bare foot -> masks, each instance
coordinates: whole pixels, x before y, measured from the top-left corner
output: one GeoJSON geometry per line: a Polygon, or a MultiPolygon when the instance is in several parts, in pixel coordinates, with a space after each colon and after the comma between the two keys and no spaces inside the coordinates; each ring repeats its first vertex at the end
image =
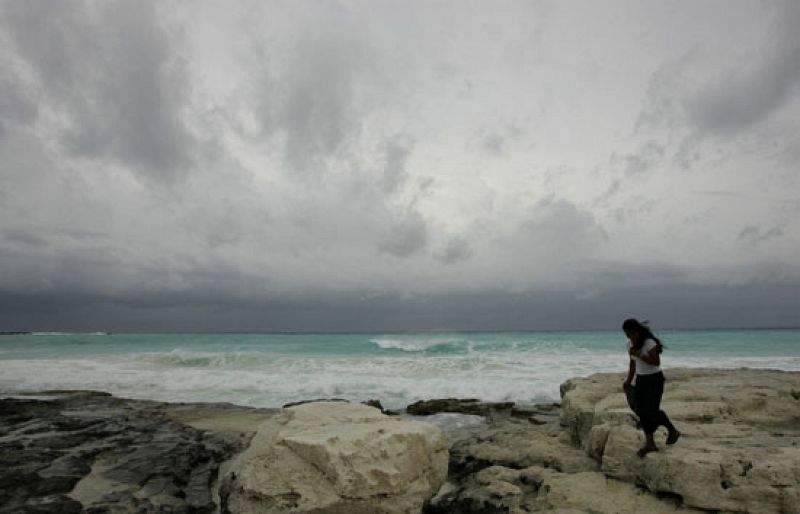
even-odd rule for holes
{"type": "Polygon", "coordinates": [[[672,445],[676,443],[680,437],[681,436],[681,432],[676,429],[675,431],[667,435],[666,444],[668,445],[672,445]]]}
{"type": "Polygon", "coordinates": [[[644,446],[637,451],[637,457],[638,455],[641,459],[642,458],[648,453],[653,452],[657,452],[659,451],[657,447],[655,446],[644,446]]]}

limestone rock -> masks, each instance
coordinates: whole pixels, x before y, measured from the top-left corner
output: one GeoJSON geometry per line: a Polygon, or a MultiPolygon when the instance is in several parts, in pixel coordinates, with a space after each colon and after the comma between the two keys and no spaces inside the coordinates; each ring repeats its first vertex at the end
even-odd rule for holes
{"type": "Polygon", "coordinates": [[[573,441],[599,462],[606,476],[636,483],[654,492],[681,498],[686,505],[711,510],[799,513],[800,508],[800,400],[792,393],[800,390],[800,373],[748,369],[726,370],[685,369],[664,371],[667,378],[662,407],[684,435],[673,448],[662,444],[665,432],[657,432],[656,438],[662,450],[640,459],[634,453],[643,443],[643,435],[636,427],[636,419],[627,408],[621,385],[623,374],[599,374],[567,381],[562,387],[563,408],[561,421],[573,441]]]}
{"type": "Polygon", "coordinates": [[[586,455],[582,450],[564,442],[560,437],[557,422],[551,426],[533,425],[524,421],[507,420],[484,428],[477,429],[468,437],[461,438],[452,444],[450,459],[451,474],[455,476],[463,476],[493,465],[517,469],[525,468],[536,465],[564,472],[596,471],[599,467],[596,461],[586,455]]]}
{"type": "Polygon", "coordinates": [[[608,478],[599,472],[562,473],[555,470],[534,466],[519,470],[498,466],[494,466],[481,470],[447,493],[436,498],[426,514],[475,514],[496,513],[519,514],[531,512],[585,513],[589,512],[622,514],[688,512],[694,511],[669,498],[659,498],[644,491],[632,484],[608,478]]]}
{"type": "Polygon", "coordinates": [[[223,479],[220,491],[223,512],[242,513],[286,512],[305,513],[419,513],[425,502],[434,495],[443,483],[447,473],[448,452],[446,439],[438,427],[425,423],[404,421],[381,414],[378,409],[359,404],[320,402],[300,405],[283,410],[281,414],[267,421],[260,427],[249,448],[234,461],[223,479]]]}

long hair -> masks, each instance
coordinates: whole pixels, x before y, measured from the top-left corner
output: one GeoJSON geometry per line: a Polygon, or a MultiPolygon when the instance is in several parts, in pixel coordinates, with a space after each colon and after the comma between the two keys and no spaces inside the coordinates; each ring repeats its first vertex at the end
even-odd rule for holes
{"type": "Polygon", "coordinates": [[[658,348],[658,352],[661,353],[664,347],[659,338],[654,335],[648,325],[648,321],[641,322],[633,318],[624,320],[622,327],[623,331],[633,331],[637,332],[641,335],[640,340],[635,346],[638,351],[647,339],[652,339],[656,344],[658,348]]]}

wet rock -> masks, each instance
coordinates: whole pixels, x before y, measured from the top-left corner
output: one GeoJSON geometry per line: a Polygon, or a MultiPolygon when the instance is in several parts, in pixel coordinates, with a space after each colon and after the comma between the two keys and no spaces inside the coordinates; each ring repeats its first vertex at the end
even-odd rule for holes
{"type": "Polygon", "coordinates": [[[379,409],[382,413],[386,414],[388,412],[384,408],[379,400],[375,399],[370,399],[363,402],[362,403],[362,404],[373,407],[379,409]]]}
{"type": "Polygon", "coordinates": [[[510,414],[515,402],[482,402],[477,399],[461,399],[450,398],[444,399],[421,400],[406,407],[406,413],[413,415],[428,415],[446,412],[485,416],[493,416],[499,413],[510,414]]]}
{"type": "Polygon", "coordinates": [[[349,403],[349,401],[345,399],[337,398],[320,398],[316,399],[304,400],[293,402],[287,403],[282,406],[283,408],[287,408],[310,403],[321,402],[336,402],[349,403]]]}
{"type": "Polygon", "coordinates": [[[254,416],[260,423],[273,412],[225,405],[195,407],[116,398],[102,392],[59,392],[37,393],[38,399],[10,398],[0,400],[0,513],[51,512],[212,512],[216,509],[212,489],[220,464],[245,448],[254,432],[254,423],[240,423],[241,429],[234,437],[228,429],[214,429],[213,418],[254,416]],[[201,430],[180,419],[189,417],[199,409],[210,430],[201,430]]]}

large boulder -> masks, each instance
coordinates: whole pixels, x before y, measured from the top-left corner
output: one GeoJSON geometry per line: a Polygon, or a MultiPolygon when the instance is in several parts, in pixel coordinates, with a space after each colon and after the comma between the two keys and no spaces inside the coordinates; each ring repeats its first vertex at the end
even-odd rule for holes
{"type": "Polygon", "coordinates": [[[800,513],[800,373],[749,369],[726,370],[682,369],[664,371],[667,378],[662,407],[684,435],[673,448],[663,445],[665,432],[662,427],[655,438],[662,450],[639,459],[634,452],[644,443],[642,432],[636,427],[636,418],[628,409],[621,385],[623,374],[598,374],[585,378],[571,379],[562,385],[562,422],[573,441],[599,462],[602,472],[608,477],[632,482],[653,492],[681,498],[685,505],[711,510],[800,513]]]}
{"type": "Polygon", "coordinates": [[[220,495],[223,512],[244,513],[292,512],[297,513],[417,513],[442,485],[447,475],[448,457],[447,441],[440,429],[431,424],[402,420],[382,414],[379,409],[359,404],[319,402],[304,404],[285,409],[280,414],[261,425],[249,448],[232,462],[221,482],[220,495]]]}

